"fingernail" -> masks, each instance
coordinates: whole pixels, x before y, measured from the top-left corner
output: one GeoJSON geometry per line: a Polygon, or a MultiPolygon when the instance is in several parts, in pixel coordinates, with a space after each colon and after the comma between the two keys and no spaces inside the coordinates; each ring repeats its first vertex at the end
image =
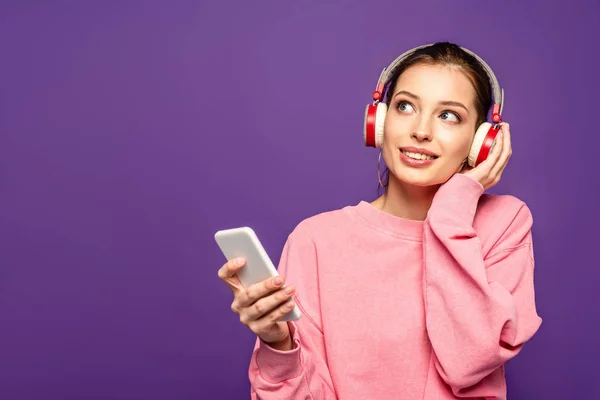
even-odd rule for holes
{"type": "Polygon", "coordinates": [[[290,302],[286,304],[286,308],[288,309],[292,309],[294,305],[293,302],[290,302]]]}
{"type": "Polygon", "coordinates": [[[278,286],[282,284],[283,282],[283,280],[281,278],[277,277],[272,280],[274,281],[272,281],[274,285],[278,286]]]}
{"type": "Polygon", "coordinates": [[[290,295],[293,291],[293,287],[287,287],[284,291],[285,294],[290,295]]]}
{"type": "Polygon", "coordinates": [[[239,266],[242,265],[244,260],[242,259],[244,258],[238,257],[237,259],[236,257],[235,264],[239,266]]]}

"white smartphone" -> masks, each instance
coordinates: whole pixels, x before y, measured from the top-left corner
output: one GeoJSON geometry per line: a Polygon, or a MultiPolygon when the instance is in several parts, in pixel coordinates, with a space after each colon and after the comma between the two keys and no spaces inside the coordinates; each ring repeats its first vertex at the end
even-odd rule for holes
{"type": "MultiPolygon", "coordinates": [[[[258,283],[275,276],[279,275],[275,267],[252,228],[246,227],[241,227],[237,228],[229,229],[217,231],[214,236],[217,243],[227,260],[239,257],[243,257],[247,263],[238,271],[237,275],[240,281],[246,288],[254,284],[258,283]]],[[[301,312],[296,304],[293,309],[278,321],[293,321],[298,320],[301,316],[301,312]]]]}

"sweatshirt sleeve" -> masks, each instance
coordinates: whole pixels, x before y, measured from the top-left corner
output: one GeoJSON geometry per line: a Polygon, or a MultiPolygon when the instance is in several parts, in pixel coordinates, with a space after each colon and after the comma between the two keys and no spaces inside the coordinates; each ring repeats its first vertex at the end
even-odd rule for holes
{"type": "Polygon", "coordinates": [[[437,372],[458,397],[492,397],[503,392],[504,363],[518,354],[526,341],[530,339],[539,328],[542,320],[536,313],[534,286],[534,262],[531,233],[532,217],[529,209],[524,203],[513,198],[512,206],[491,211],[504,213],[500,219],[509,222],[493,225],[501,234],[489,252],[483,254],[480,238],[473,226],[479,199],[485,190],[479,182],[463,174],[456,174],[437,191],[425,222],[424,239],[425,270],[424,277],[424,290],[426,309],[426,324],[437,372]]]}
{"type": "Polygon", "coordinates": [[[294,300],[303,314],[298,321],[288,322],[295,347],[289,351],[281,351],[274,349],[257,337],[249,368],[249,378],[251,385],[251,399],[258,400],[302,399],[327,400],[336,398],[326,359],[324,341],[320,320],[319,293],[317,273],[317,257],[315,245],[308,235],[302,232],[300,225],[287,239],[277,271],[283,276],[287,285],[294,285],[296,289],[294,300]]]}

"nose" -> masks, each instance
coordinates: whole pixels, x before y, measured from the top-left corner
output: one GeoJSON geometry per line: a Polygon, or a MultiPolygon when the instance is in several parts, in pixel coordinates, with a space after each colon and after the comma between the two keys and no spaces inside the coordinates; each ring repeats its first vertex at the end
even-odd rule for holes
{"type": "Polygon", "coordinates": [[[430,133],[419,130],[420,131],[416,131],[411,134],[411,137],[415,138],[416,140],[420,142],[425,141],[431,141],[431,135],[430,133]]]}
{"type": "Polygon", "coordinates": [[[419,120],[417,125],[411,134],[411,137],[415,139],[420,142],[425,141],[431,141],[432,137],[432,130],[428,118],[421,117],[419,120]]]}

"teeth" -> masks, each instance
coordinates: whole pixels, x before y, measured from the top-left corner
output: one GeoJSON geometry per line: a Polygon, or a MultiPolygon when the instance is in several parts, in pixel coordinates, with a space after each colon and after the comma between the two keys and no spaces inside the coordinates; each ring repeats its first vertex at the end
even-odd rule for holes
{"type": "Polygon", "coordinates": [[[419,160],[430,160],[435,159],[435,157],[419,153],[415,153],[406,151],[403,151],[404,154],[411,158],[419,160]]]}

